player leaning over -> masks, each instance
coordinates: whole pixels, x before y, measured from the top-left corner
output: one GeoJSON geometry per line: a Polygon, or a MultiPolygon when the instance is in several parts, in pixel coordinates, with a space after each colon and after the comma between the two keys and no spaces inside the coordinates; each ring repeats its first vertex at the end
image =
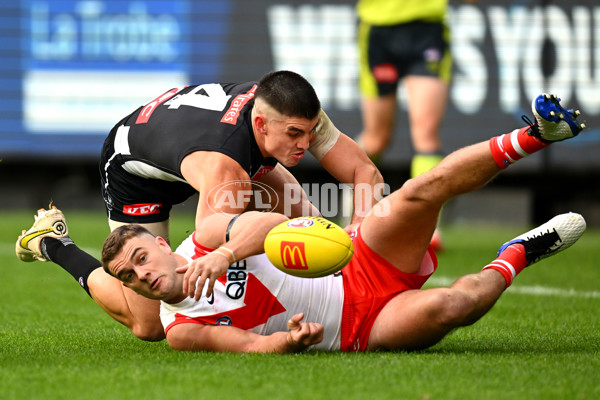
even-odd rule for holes
{"type": "MultiPolygon", "coordinates": [[[[118,228],[109,235],[103,249],[104,268],[130,288],[147,297],[162,300],[161,316],[169,344],[175,349],[247,352],[286,352],[303,350],[310,346],[317,349],[351,351],[424,348],[435,344],[455,328],[471,324],[483,316],[524,268],[571,246],[585,231],[585,222],[578,213],[563,214],[501,246],[497,256],[479,272],[461,277],[448,288],[418,290],[437,268],[437,261],[429,246],[441,206],[450,199],[483,186],[499,172],[522,157],[547,147],[550,143],[576,136],[584,126],[574,122],[577,112],[564,110],[553,96],[540,95],[532,104],[537,123],[462,149],[451,154],[430,171],[408,181],[398,190],[379,202],[353,233],[355,252],[349,264],[342,269],[342,274],[313,279],[292,278],[269,265],[262,254],[265,234],[285,217],[275,213],[234,220],[220,215],[210,215],[212,229],[197,230],[174,254],[164,239],[156,237],[134,225],[118,228]],[[219,273],[207,273],[204,254],[216,248],[221,260],[219,273]],[[244,293],[237,297],[227,290],[231,282],[244,276],[244,293]],[[224,251],[225,232],[241,245],[224,251]]],[[[55,255],[47,252],[47,242],[68,238],[63,214],[56,210],[41,211],[30,233],[45,232],[30,243],[36,258],[55,260],[55,255]],[[64,227],[59,231],[44,232],[54,225],[64,227]]]]}

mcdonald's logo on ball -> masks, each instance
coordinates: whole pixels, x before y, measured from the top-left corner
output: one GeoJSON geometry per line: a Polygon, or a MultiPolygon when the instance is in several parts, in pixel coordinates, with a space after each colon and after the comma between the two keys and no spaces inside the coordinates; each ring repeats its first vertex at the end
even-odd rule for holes
{"type": "Polygon", "coordinates": [[[272,229],[268,234],[264,243],[265,253],[273,265],[280,270],[288,274],[299,277],[308,278],[322,277],[336,272],[343,268],[351,259],[353,255],[353,245],[349,235],[340,227],[332,222],[320,217],[303,217],[284,222],[272,229]]]}
{"type": "Polygon", "coordinates": [[[281,258],[283,266],[288,269],[308,269],[307,262],[306,263],[305,242],[299,242],[281,241],[281,247],[280,245],[281,254],[281,258]]]}

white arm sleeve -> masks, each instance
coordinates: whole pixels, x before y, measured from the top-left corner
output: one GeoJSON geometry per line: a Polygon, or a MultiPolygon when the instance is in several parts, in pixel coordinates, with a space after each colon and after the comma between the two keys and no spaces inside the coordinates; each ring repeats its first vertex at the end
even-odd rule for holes
{"type": "Polygon", "coordinates": [[[340,132],[331,121],[325,112],[321,108],[319,115],[319,120],[316,135],[310,145],[309,150],[316,159],[320,161],[324,156],[335,144],[340,136],[340,132]]]}

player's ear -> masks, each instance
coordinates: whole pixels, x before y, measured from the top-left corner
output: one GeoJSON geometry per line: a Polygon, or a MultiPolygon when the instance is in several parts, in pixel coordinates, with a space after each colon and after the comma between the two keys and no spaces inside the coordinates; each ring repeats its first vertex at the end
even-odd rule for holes
{"type": "Polygon", "coordinates": [[[258,113],[254,115],[253,123],[257,133],[265,135],[267,132],[267,121],[268,123],[267,117],[265,113],[257,112],[258,113]]]}
{"type": "Polygon", "coordinates": [[[156,236],[155,241],[158,246],[164,251],[168,254],[171,254],[172,252],[171,248],[168,242],[163,238],[159,236],[156,236]]]}

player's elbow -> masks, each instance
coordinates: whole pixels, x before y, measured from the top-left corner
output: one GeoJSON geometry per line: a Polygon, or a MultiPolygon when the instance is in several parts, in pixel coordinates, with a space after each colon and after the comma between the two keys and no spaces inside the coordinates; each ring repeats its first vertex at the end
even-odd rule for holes
{"type": "Polygon", "coordinates": [[[270,218],[270,224],[273,228],[274,227],[290,219],[285,215],[278,213],[269,213],[268,218],[270,218]]]}
{"type": "Polygon", "coordinates": [[[196,324],[180,324],[172,327],[166,336],[167,343],[171,349],[179,351],[219,351],[210,338],[203,335],[206,330],[205,327],[213,328],[212,326],[208,326],[196,324]]]}
{"type": "Polygon", "coordinates": [[[187,341],[188,340],[183,340],[179,336],[175,335],[168,335],[167,338],[167,342],[170,348],[174,350],[183,351],[190,351],[191,347],[187,341]]]}
{"type": "Polygon", "coordinates": [[[358,171],[355,174],[361,175],[362,181],[370,183],[374,185],[383,183],[384,182],[382,174],[376,166],[371,160],[367,158],[365,163],[360,166],[358,171]]]}
{"type": "Polygon", "coordinates": [[[161,341],[161,340],[165,339],[165,335],[162,326],[153,327],[147,326],[134,326],[132,329],[132,333],[138,338],[144,341],[155,342],[161,341]]]}

